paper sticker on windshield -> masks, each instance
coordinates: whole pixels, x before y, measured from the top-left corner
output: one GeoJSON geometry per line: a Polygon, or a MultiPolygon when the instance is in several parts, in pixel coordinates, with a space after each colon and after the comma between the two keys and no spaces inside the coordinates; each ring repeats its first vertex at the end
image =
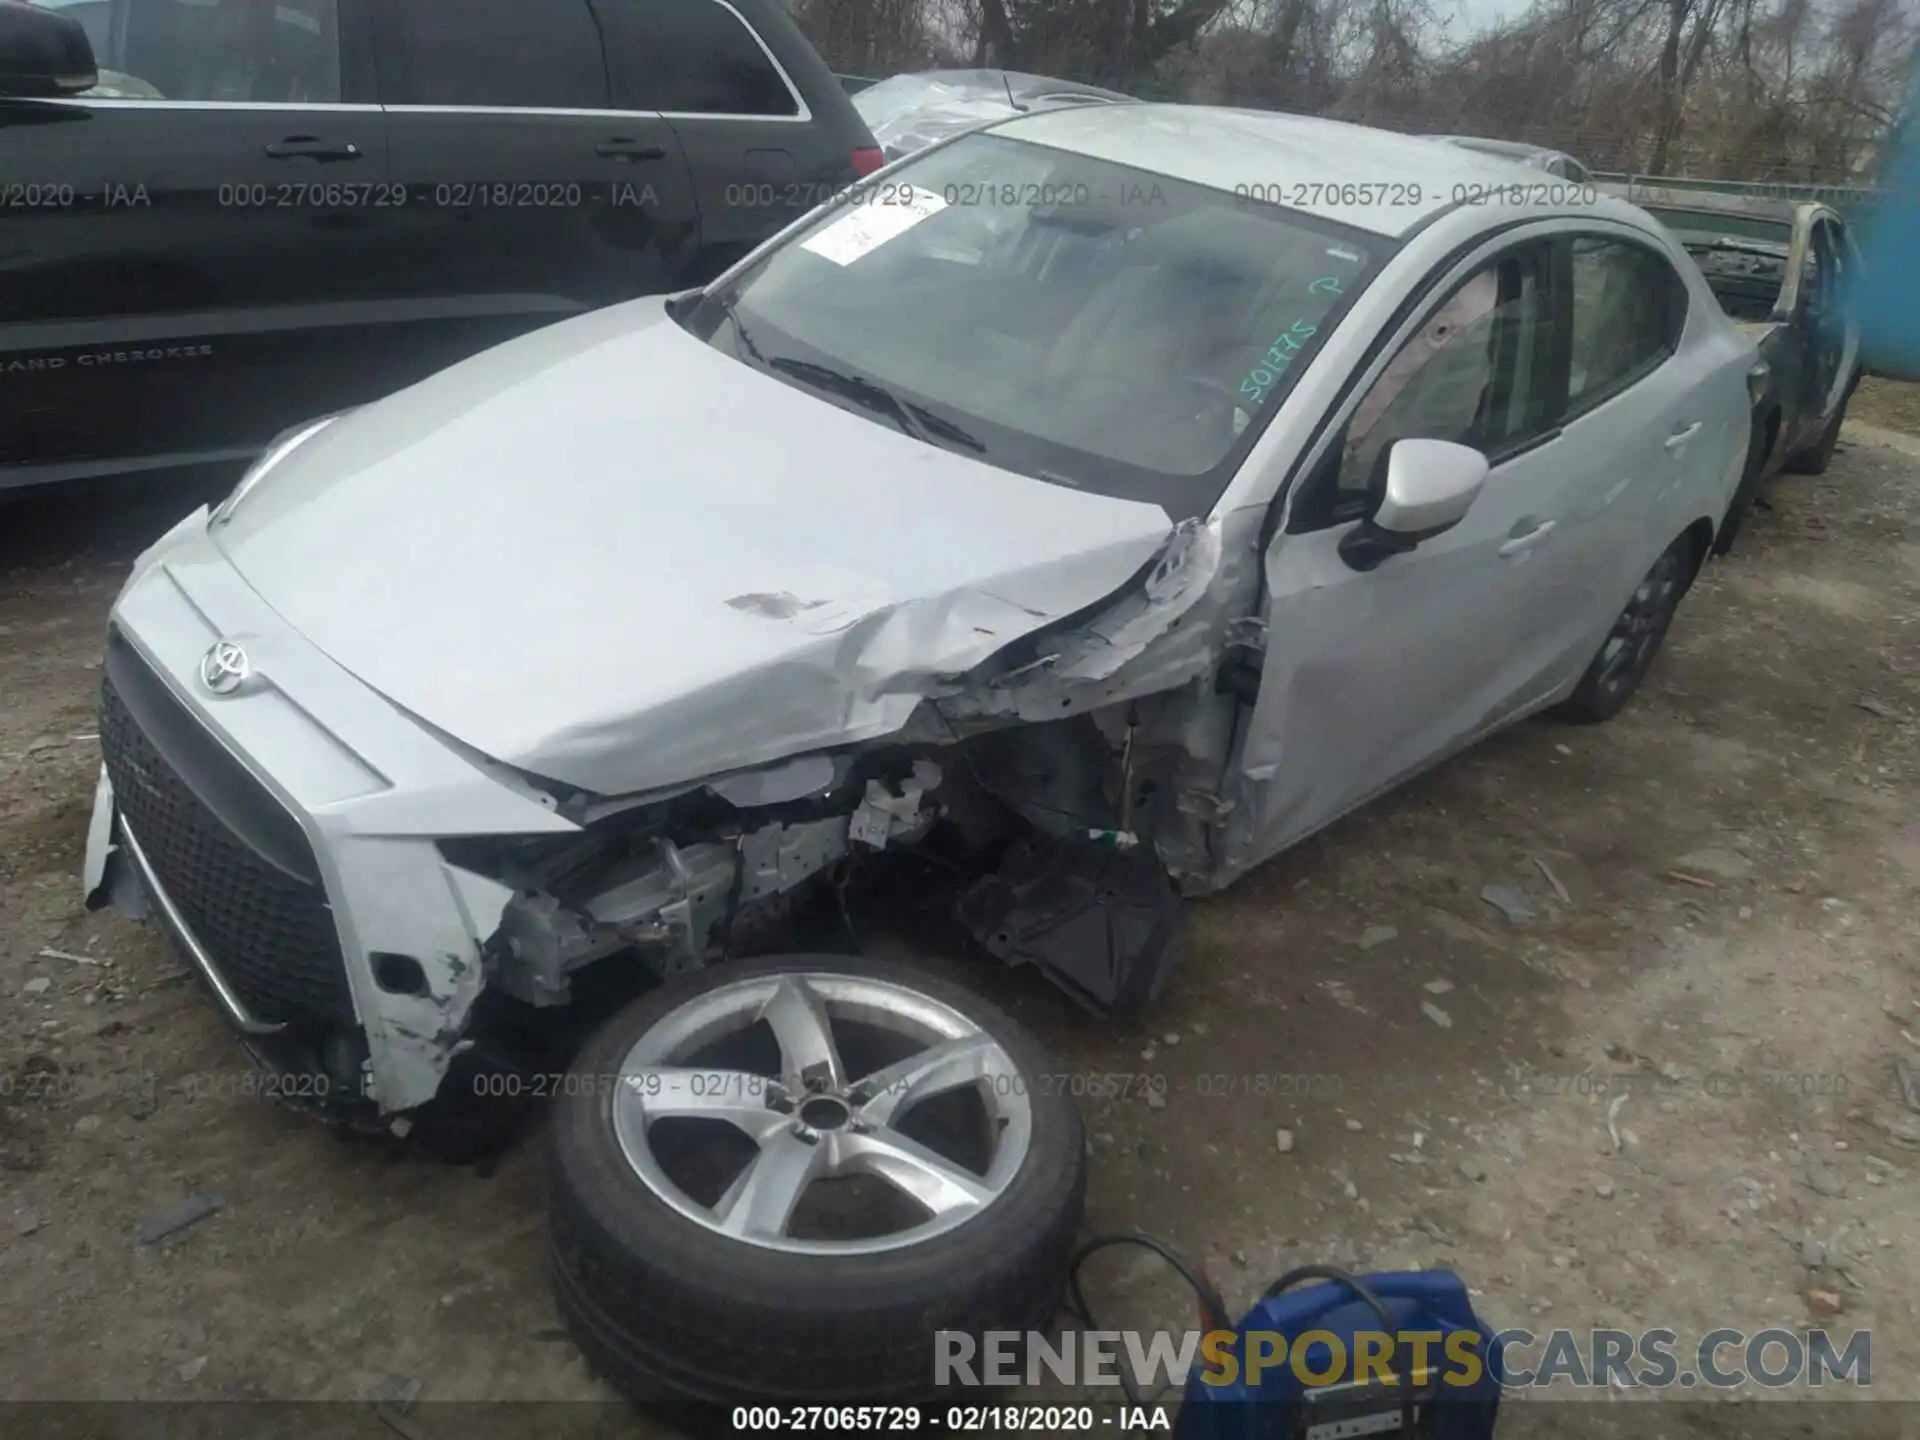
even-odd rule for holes
{"type": "Polygon", "coordinates": [[[943,196],[917,187],[893,185],[871,197],[871,203],[861,204],[802,243],[802,248],[845,267],[947,207],[943,196]]]}

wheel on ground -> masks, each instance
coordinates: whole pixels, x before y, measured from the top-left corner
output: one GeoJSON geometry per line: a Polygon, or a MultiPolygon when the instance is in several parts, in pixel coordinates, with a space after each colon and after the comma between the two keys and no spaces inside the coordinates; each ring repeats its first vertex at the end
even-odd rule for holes
{"type": "Polygon", "coordinates": [[[1819,475],[1825,473],[1835,450],[1847,409],[1858,382],[1857,376],[1848,385],[1837,408],[1816,442],[1812,446],[1789,457],[1785,468],[1796,474],[1819,475]]]}
{"type": "Polygon", "coordinates": [[[1665,551],[1636,588],[1571,695],[1555,711],[1560,718],[1576,723],[1600,723],[1618,714],[1639,685],[1665,637],[1695,567],[1694,542],[1684,535],[1665,551]]]}
{"type": "Polygon", "coordinates": [[[1037,1042],[1010,1019],[966,990],[905,968],[825,956],[793,956],[727,963],[671,982],[620,1012],[586,1044],[554,1100],[549,1147],[550,1255],[559,1313],[591,1364],[622,1393],[641,1403],[676,1401],[902,1402],[937,1394],[936,1332],[1046,1329],[1058,1306],[1085,1199],[1086,1141],[1080,1116],[1037,1042]]]}

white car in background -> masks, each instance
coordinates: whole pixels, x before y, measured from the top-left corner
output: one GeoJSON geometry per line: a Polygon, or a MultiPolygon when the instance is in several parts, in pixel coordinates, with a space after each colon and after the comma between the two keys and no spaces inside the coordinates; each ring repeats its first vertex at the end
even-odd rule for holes
{"type": "Polygon", "coordinates": [[[1132,98],[1119,92],[1028,73],[995,69],[917,71],[889,77],[853,94],[851,99],[890,162],[966,129],[1019,114],[1062,107],[1132,103],[1132,98]]]}
{"type": "Polygon", "coordinates": [[[1039,972],[1094,1012],[1139,1010],[1167,981],[1179,909],[1478,738],[1551,706],[1579,722],[1616,714],[1643,678],[1724,517],[1747,451],[1751,350],[1671,233],[1625,202],[1519,204],[1506,163],[1414,138],[1294,116],[1179,106],[1099,104],[1018,116],[928,147],[836,198],[700,290],[613,306],[524,335],[372,405],[283,435],[215,511],[191,514],[142,556],[112,611],[104,670],[101,777],[86,865],[91,899],[150,899],[283,1096],[352,1124],[424,1131],[500,1095],[550,1094],[554,1280],[562,1314],[598,1369],[626,1390],[818,1400],[909,1396],[934,1373],[935,1327],[1043,1329],[1052,1315],[1084,1188],[1085,1136],[1032,1041],[977,998],[847,956],[732,959],[746,944],[779,950],[798,899],[820,894],[857,935],[862,873],[936,881],[983,952],[1039,972]],[[549,1070],[515,1056],[535,1017],[569,1012],[600,1027],[583,1052],[549,1070]],[[839,1178],[874,1186],[893,1218],[856,1231],[803,1219],[839,1178]],[[657,987],[624,1009],[605,999],[622,983],[657,987]]]}
{"type": "Polygon", "coordinates": [[[1513,162],[1580,185],[1590,185],[1594,179],[1587,166],[1564,151],[1518,142],[1467,136],[1441,136],[1435,137],[1444,143],[1513,162]]]}

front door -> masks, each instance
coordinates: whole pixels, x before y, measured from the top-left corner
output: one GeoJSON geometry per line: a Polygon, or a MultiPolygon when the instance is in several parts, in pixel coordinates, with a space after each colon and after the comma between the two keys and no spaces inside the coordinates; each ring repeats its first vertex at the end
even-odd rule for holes
{"type": "Polygon", "coordinates": [[[1844,382],[1843,365],[1848,359],[1849,329],[1837,236],[1830,220],[1819,218],[1813,224],[1802,275],[1799,299],[1804,324],[1809,336],[1809,360],[1800,444],[1813,444],[1824,427],[1824,421],[1838,404],[1844,382]]]}
{"type": "Polygon", "coordinates": [[[1557,563],[1557,530],[1546,510],[1558,466],[1551,423],[1557,407],[1554,289],[1549,244],[1536,239],[1511,245],[1440,278],[1422,319],[1373,370],[1321,451],[1310,460],[1283,532],[1266,554],[1267,652],[1241,762],[1252,811],[1233,822],[1256,859],[1277,851],[1482,732],[1512,711],[1528,677],[1515,643],[1533,568],[1557,563]],[[1373,468],[1392,441],[1416,437],[1449,440],[1479,447],[1492,463],[1488,484],[1457,527],[1365,573],[1351,569],[1337,552],[1340,538],[1360,517],[1373,468]]]}
{"type": "Polygon", "coordinates": [[[0,100],[0,178],[23,183],[0,211],[0,407],[12,418],[0,428],[0,481],[54,478],[61,467],[97,472],[258,448],[284,426],[352,401],[367,356],[378,351],[379,254],[396,211],[385,160],[385,133],[349,0],[114,0],[87,8],[101,85],[74,100],[0,100]]]}
{"type": "Polygon", "coordinates": [[[1859,361],[1861,322],[1859,307],[1859,257],[1851,237],[1841,221],[1824,217],[1820,223],[1832,261],[1833,280],[1828,288],[1829,306],[1822,322],[1839,354],[1822,407],[1824,413],[1831,415],[1844,398],[1859,361]]]}
{"type": "Polygon", "coordinates": [[[599,27],[588,0],[381,0],[376,16],[376,60],[394,178],[406,188],[404,273],[398,283],[400,310],[409,322],[404,379],[417,378],[500,340],[592,308],[674,288],[694,241],[695,211],[685,158],[672,127],[657,113],[613,107],[599,27]]]}

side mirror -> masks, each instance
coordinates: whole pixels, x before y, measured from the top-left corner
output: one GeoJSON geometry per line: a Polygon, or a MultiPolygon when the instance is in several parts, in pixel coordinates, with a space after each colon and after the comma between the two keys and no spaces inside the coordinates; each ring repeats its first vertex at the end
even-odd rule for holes
{"type": "Polygon", "coordinates": [[[88,34],[76,18],[20,0],[0,0],[0,98],[56,98],[78,94],[93,88],[98,84],[97,67],[88,34]]]}
{"type": "Polygon", "coordinates": [[[1342,537],[1338,553],[1351,568],[1362,571],[1372,570],[1393,555],[1407,552],[1459,524],[1484,486],[1490,469],[1486,456],[1471,447],[1445,441],[1411,438],[1390,443],[1376,462],[1367,517],[1342,537]]]}

